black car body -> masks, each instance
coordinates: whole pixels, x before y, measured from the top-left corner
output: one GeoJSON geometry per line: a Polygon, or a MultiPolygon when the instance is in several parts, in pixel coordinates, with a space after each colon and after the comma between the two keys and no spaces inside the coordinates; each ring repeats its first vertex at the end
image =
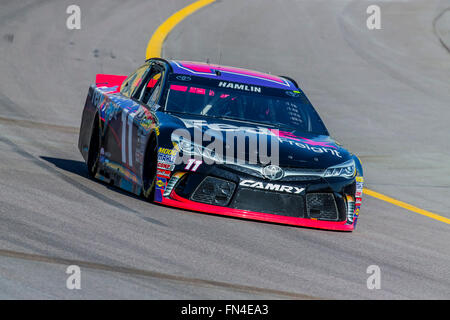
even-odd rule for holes
{"type": "Polygon", "coordinates": [[[92,176],[165,205],[203,212],[271,222],[325,229],[351,231],[355,227],[360,210],[363,182],[363,172],[359,159],[335,142],[329,135],[319,116],[293,79],[243,69],[193,62],[151,59],[129,76],[97,75],[96,84],[90,87],[83,112],[79,141],[79,148],[92,176]]]}

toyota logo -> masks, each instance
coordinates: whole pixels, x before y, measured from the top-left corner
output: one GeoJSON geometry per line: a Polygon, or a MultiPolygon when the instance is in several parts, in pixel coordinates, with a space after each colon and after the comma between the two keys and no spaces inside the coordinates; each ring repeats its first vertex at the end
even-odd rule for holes
{"type": "Polygon", "coordinates": [[[263,176],[268,179],[273,180],[278,180],[284,177],[284,172],[280,167],[273,165],[267,165],[269,166],[264,167],[262,171],[263,176]]]}
{"type": "Polygon", "coordinates": [[[182,75],[178,76],[175,78],[181,81],[191,81],[191,77],[187,76],[183,76],[182,75]]]}

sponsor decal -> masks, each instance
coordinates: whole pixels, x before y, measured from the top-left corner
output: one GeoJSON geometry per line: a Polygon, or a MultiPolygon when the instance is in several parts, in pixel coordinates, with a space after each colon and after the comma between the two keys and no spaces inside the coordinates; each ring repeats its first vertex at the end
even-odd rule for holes
{"type": "Polygon", "coordinates": [[[320,142],[309,139],[302,137],[296,136],[292,133],[290,132],[273,129],[268,129],[275,135],[284,138],[290,139],[296,141],[302,142],[308,144],[308,145],[325,147],[337,149],[336,148],[335,146],[328,145],[328,144],[324,142],[320,142]]]}
{"type": "Polygon", "coordinates": [[[167,181],[167,179],[166,178],[162,178],[157,176],[156,178],[155,195],[155,201],[157,201],[161,202],[163,199],[163,193],[165,189],[167,181]]]}
{"type": "Polygon", "coordinates": [[[161,162],[169,164],[174,164],[176,159],[176,156],[172,155],[160,154],[158,154],[158,162],[161,162]]]}
{"type": "Polygon", "coordinates": [[[191,77],[182,75],[180,75],[176,77],[177,80],[184,81],[191,81],[191,77]]]}
{"type": "Polygon", "coordinates": [[[159,189],[164,190],[166,185],[167,179],[158,177],[156,179],[156,189],[159,189]]]}
{"type": "Polygon", "coordinates": [[[239,127],[234,125],[222,123],[209,123],[204,120],[190,119],[181,119],[186,127],[187,128],[199,128],[206,127],[213,130],[220,131],[243,131],[256,134],[261,134],[276,137],[281,144],[288,143],[299,148],[305,149],[314,153],[328,153],[339,158],[343,158],[336,146],[331,145],[326,142],[317,141],[302,137],[296,136],[293,133],[285,131],[280,131],[275,129],[271,129],[263,127],[239,127]]]}
{"type": "Polygon", "coordinates": [[[160,147],[158,151],[159,153],[164,154],[171,155],[175,155],[177,154],[177,150],[176,149],[172,149],[164,148],[160,147]]]}
{"type": "Polygon", "coordinates": [[[175,163],[178,152],[178,149],[176,148],[171,149],[167,148],[164,148],[160,147],[158,151],[158,162],[169,164],[173,164],[175,163]]]}
{"type": "Polygon", "coordinates": [[[310,151],[316,153],[330,153],[330,154],[339,158],[343,158],[342,157],[338,150],[332,149],[336,147],[328,148],[330,147],[324,147],[310,146],[312,140],[304,141],[301,142],[303,143],[297,142],[295,142],[291,140],[292,138],[287,139],[285,138],[279,137],[279,140],[281,144],[285,143],[289,143],[290,145],[294,145],[300,148],[309,150],[310,151]]]}
{"type": "Polygon", "coordinates": [[[257,86],[248,85],[237,83],[228,82],[224,81],[220,81],[218,85],[219,87],[228,88],[245,91],[252,92],[262,93],[262,88],[257,86]]]}
{"type": "Polygon", "coordinates": [[[159,169],[157,169],[157,176],[168,177],[168,179],[171,175],[171,171],[159,169]]]}
{"type": "MultiPolygon", "coordinates": [[[[356,177],[356,190],[355,195],[356,199],[355,202],[356,208],[355,208],[358,213],[362,202],[363,186],[363,181],[364,181],[363,177],[356,177]]],[[[356,215],[356,212],[355,213],[356,215]]]]}
{"type": "Polygon", "coordinates": [[[180,118],[183,122],[186,128],[197,128],[201,129],[202,127],[206,127],[213,130],[220,131],[244,131],[257,134],[274,135],[268,128],[260,127],[237,127],[239,126],[223,123],[209,123],[205,120],[195,119],[186,119],[180,118]]]}
{"type": "Polygon", "coordinates": [[[273,191],[283,192],[293,194],[300,194],[304,192],[306,188],[302,188],[277,184],[260,182],[256,182],[252,180],[243,180],[240,182],[240,186],[241,186],[258,189],[273,191]]]}
{"type": "Polygon", "coordinates": [[[158,162],[157,164],[157,168],[159,169],[173,171],[175,167],[175,165],[173,164],[162,162],[158,162]]]}
{"type": "Polygon", "coordinates": [[[160,162],[168,164],[174,164],[176,160],[176,157],[178,152],[176,148],[171,149],[167,148],[164,148],[160,147],[158,151],[158,162],[160,162]]]}

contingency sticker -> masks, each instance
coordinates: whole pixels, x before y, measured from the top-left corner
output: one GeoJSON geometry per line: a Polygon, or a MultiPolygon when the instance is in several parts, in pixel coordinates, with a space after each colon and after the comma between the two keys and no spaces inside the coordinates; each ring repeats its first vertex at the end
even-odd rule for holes
{"type": "Polygon", "coordinates": [[[166,186],[167,180],[166,178],[158,177],[156,177],[155,196],[155,200],[161,202],[162,200],[162,196],[166,186]]]}
{"type": "Polygon", "coordinates": [[[177,150],[176,149],[160,148],[159,147],[158,154],[158,162],[165,163],[170,165],[175,163],[177,154],[177,150]]]}
{"type": "Polygon", "coordinates": [[[356,183],[355,204],[354,223],[356,227],[356,225],[359,214],[360,209],[362,200],[363,188],[364,177],[356,177],[356,183]]]}
{"type": "Polygon", "coordinates": [[[159,169],[173,171],[175,167],[175,165],[174,164],[170,164],[162,162],[158,162],[157,164],[157,168],[159,169]]]}

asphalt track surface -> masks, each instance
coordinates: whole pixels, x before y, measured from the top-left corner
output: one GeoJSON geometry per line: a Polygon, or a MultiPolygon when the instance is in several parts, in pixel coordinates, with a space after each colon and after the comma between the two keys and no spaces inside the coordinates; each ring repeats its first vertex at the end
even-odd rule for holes
{"type": "MultiPolygon", "coordinates": [[[[90,180],[77,148],[78,130],[87,89],[98,73],[128,74],[144,61],[147,42],[156,28],[173,13],[192,2],[176,0],[128,1],[76,1],[82,12],[82,30],[66,30],[66,9],[73,1],[0,0],[0,299],[166,298],[221,299],[275,298],[390,299],[450,299],[450,225],[368,196],[364,197],[358,228],[354,233],[329,232],[228,218],[173,209],[155,205],[104,184],[90,180]],[[80,265],[82,290],[67,290],[65,269],[72,264],[80,265]],[[381,270],[381,290],[369,290],[366,285],[369,265],[378,265],[381,270]]],[[[368,188],[441,215],[450,219],[450,89],[450,55],[433,28],[433,20],[450,5],[449,1],[326,1],[222,0],[205,7],[181,22],[169,35],[163,47],[163,57],[198,60],[250,68],[296,78],[323,118],[333,136],[362,158],[368,188]],[[382,9],[382,30],[366,29],[366,6],[376,3],[382,9]]]]}

